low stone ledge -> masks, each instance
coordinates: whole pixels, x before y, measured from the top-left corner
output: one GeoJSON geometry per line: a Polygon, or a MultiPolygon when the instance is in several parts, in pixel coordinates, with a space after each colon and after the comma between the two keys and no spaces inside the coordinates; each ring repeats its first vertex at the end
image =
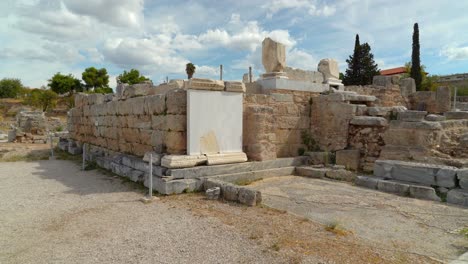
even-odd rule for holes
{"type": "Polygon", "coordinates": [[[235,152],[237,153],[232,153],[212,154],[208,154],[206,155],[207,161],[207,165],[217,165],[222,164],[239,163],[246,162],[247,160],[247,155],[243,152],[235,152]]]}
{"type": "Polygon", "coordinates": [[[306,166],[308,167],[296,167],[296,175],[305,177],[314,178],[325,178],[326,174],[326,172],[330,169],[324,168],[317,168],[306,166]]]}
{"type": "Polygon", "coordinates": [[[447,203],[452,204],[468,207],[468,192],[467,190],[457,189],[451,189],[447,194],[447,203]]]}
{"type": "Polygon", "coordinates": [[[161,163],[162,166],[167,168],[174,169],[181,168],[185,168],[196,167],[194,166],[205,164],[207,161],[207,157],[203,155],[194,156],[182,155],[167,155],[162,158],[161,163]]]}
{"type": "Polygon", "coordinates": [[[398,115],[398,120],[402,121],[411,122],[416,122],[423,121],[425,116],[427,115],[427,112],[425,111],[419,111],[407,110],[409,111],[399,112],[398,115]]]}
{"type": "Polygon", "coordinates": [[[231,183],[226,182],[219,180],[215,180],[207,178],[203,178],[203,189],[206,190],[210,189],[214,187],[219,187],[221,190],[221,195],[225,200],[230,201],[238,202],[250,206],[254,206],[260,204],[262,200],[261,192],[248,187],[235,185],[231,183]]]}
{"type": "Polygon", "coordinates": [[[436,122],[441,121],[445,121],[446,119],[446,117],[444,116],[434,114],[430,114],[425,117],[425,118],[427,121],[436,122]]]}
{"type": "Polygon", "coordinates": [[[246,88],[244,83],[243,82],[235,81],[226,81],[225,84],[225,90],[229,92],[237,92],[244,93],[246,92],[246,88]]]}
{"type": "Polygon", "coordinates": [[[374,177],[362,176],[357,176],[355,183],[358,187],[359,186],[371,189],[377,189],[378,187],[378,182],[381,180],[383,180],[383,178],[374,177]]]}
{"type": "Polygon", "coordinates": [[[468,111],[451,111],[449,112],[445,112],[444,115],[448,120],[455,119],[468,119],[468,111]]]}
{"type": "Polygon", "coordinates": [[[379,126],[381,127],[389,125],[386,119],[382,117],[364,116],[357,116],[352,119],[351,119],[350,123],[351,125],[360,126],[379,126]]]}
{"type": "Polygon", "coordinates": [[[409,196],[409,189],[410,185],[408,184],[397,182],[396,181],[380,180],[377,185],[377,189],[384,192],[396,194],[402,196],[409,196]]]}
{"type": "Polygon", "coordinates": [[[224,81],[208,79],[197,78],[193,78],[186,82],[186,88],[188,89],[201,90],[224,91],[225,87],[224,81]]]}
{"type": "Polygon", "coordinates": [[[431,187],[426,186],[410,185],[409,190],[409,195],[414,198],[428,200],[437,201],[441,202],[441,199],[436,193],[435,189],[431,187]]]}

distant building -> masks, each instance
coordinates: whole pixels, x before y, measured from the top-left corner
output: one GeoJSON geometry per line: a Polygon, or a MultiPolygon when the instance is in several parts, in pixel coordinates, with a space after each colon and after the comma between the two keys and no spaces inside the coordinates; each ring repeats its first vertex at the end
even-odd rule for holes
{"type": "Polygon", "coordinates": [[[449,83],[464,82],[468,81],[468,73],[464,73],[460,74],[456,74],[439,76],[438,82],[449,83]]]}
{"type": "Polygon", "coordinates": [[[402,75],[407,73],[405,67],[396,67],[398,68],[394,68],[383,70],[380,71],[380,74],[386,76],[402,76],[402,75]]]}

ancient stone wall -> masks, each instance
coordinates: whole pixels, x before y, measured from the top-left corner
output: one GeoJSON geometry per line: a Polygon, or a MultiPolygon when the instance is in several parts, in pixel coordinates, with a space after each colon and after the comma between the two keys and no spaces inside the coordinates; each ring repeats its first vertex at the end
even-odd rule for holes
{"type": "Polygon", "coordinates": [[[139,156],[143,156],[145,152],[153,150],[159,153],[180,154],[186,154],[186,90],[174,89],[162,94],[136,97],[119,100],[111,95],[90,94],[92,95],[78,94],[75,99],[75,107],[69,111],[68,128],[71,138],[77,141],[107,148],[111,150],[139,156]]]}
{"type": "Polygon", "coordinates": [[[268,94],[245,94],[244,101],[244,150],[250,158],[255,160],[272,159],[276,157],[293,157],[306,150],[302,137],[302,133],[309,133],[310,127],[310,106],[311,98],[317,96],[315,93],[285,90],[273,90],[268,94]]]}
{"type": "Polygon", "coordinates": [[[364,86],[345,86],[345,91],[352,91],[364,95],[368,95],[377,97],[375,104],[377,106],[389,107],[394,106],[403,106],[407,107],[407,101],[402,95],[399,86],[385,87],[381,87],[370,85],[364,86]]]}
{"type": "Polygon", "coordinates": [[[450,110],[451,106],[451,102],[450,89],[447,87],[438,87],[436,92],[428,91],[419,91],[410,95],[409,98],[409,109],[414,110],[422,111],[426,111],[430,113],[442,113],[450,110]]]}

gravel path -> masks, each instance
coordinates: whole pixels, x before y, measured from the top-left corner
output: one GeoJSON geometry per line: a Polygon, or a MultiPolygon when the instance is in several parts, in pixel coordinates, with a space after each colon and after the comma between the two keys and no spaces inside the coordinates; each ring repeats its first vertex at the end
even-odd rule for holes
{"type": "Polygon", "coordinates": [[[0,163],[0,263],[281,263],[285,261],[265,251],[252,240],[244,237],[231,227],[214,218],[206,217],[198,217],[186,209],[174,207],[167,203],[156,202],[145,205],[137,200],[142,197],[142,190],[132,183],[124,182],[119,178],[103,174],[98,171],[81,172],[78,165],[70,161],[42,161],[30,162],[0,163]]]}

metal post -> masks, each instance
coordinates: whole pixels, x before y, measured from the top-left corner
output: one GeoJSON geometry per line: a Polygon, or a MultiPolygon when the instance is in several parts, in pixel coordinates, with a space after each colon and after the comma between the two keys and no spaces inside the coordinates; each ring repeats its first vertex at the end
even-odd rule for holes
{"type": "Polygon", "coordinates": [[[252,83],[252,68],[253,67],[249,66],[249,82],[252,83]]]}
{"type": "Polygon", "coordinates": [[[453,107],[453,111],[456,111],[456,107],[457,93],[457,87],[454,87],[454,96],[453,107]]]}
{"type": "Polygon", "coordinates": [[[54,159],[54,154],[53,145],[52,134],[49,134],[50,145],[51,149],[51,158],[54,159]]]}
{"type": "Polygon", "coordinates": [[[83,144],[82,153],[82,168],[83,172],[85,170],[85,166],[86,160],[85,161],[86,149],[86,144],[83,144]]]}
{"type": "Polygon", "coordinates": [[[221,63],[220,68],[220,80],[223,80],[223,66],[221,63]]]}
{"type": "Polygon", "coordinates": [[[152,180],[153,182],[152,177],[153,179],[152,175],[153,167],[152,157],[152,153],[150,153],[149,162],[149,197],[151,200],[152,196],[153,185],[152,180]]]}

